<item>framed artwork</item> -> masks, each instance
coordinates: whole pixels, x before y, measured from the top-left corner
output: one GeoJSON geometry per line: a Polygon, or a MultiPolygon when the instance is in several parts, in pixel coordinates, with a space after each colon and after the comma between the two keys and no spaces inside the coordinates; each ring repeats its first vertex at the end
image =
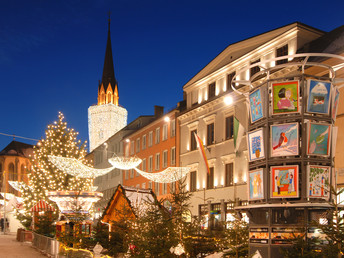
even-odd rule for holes
{"type": "Polygon", "coordinates": [[[309,123],[308,126],[308,133],[307,150],[307,154],[310,155],[316,155],[329,156],[330,152],[331,132],[331,125],[329,124],[325,124],[309,123]]]}
{"type": "Polygon", "coordinates": [[[259,120],[259,119],[263,118],[263,109],[261,93],[261,89],[260,88],[249,94],[250,111],[251,119],[251,123],[253,123],[259,120]]]}
{"type": "Polygon", "coordinates": [[[307,196],[310,198],[322,198],[327,200],[329,199],[330,187],[330,175],[331,167],[327,166],[308,165],[310,166],[307,166],[307,196]]]}
{"type": "Polygon", "coordinates": [[[249,189],[249,200],[256,200],[263,199],[264,197],[264,184],[263,169],[259,169],[257,170],[253,170],[248,172],[249,176],[248,175],[249,181],[248,187],[249,189]]]}
{"type": "Polygon", "coordinates": [[[297,123],[286,123],[288,124],[283,124],[271,125],[270,133],[271,135],[271,156],[274,157],[299,155],[299,132],[298,134],[299,124],[297,123]]]}
{"type": "Polygon", "coordinates": [[[248,133],[249,161],[253,161],[265,158],[264,144],[263,135],[263,129],[258,129],[254,131],[248,133]]]}
{"type": "Polygon", "coordinates": [[[307,112],[312,113],[325,114],[329,114],[330,103],[331,89],[331,83],[329,82],[320,81],[316,80],[308,80],[307,82],[308,88],[307,86],[308,91],[307,112]]]}
{"type": "Polygon", "coordinates": [[[271,169],[270,179],[271,185],[270,190],[271,188],[271,198],[299,198],[299,189],[298,185],[299,177],[299,169],[298,165],[291,165],[289,166],[272,166],[271,169]]]}
{"type": "Polygon", "coordinates": [[[299,81],[286,81],[288,82],[272,83],[272,99],[273,97],[272,105],[273,105],[272,109],[272,113],[273,115],[280,114],[299,113],[299,81]]]}
{"type": "Polygon", "coordinates": [[[336,87],[333,88],[332,97],[332,109],[331,116],[334,122],[336,119],[337,111],[338,107],[339,99],[340,94],[338,88],[336,87]]]}

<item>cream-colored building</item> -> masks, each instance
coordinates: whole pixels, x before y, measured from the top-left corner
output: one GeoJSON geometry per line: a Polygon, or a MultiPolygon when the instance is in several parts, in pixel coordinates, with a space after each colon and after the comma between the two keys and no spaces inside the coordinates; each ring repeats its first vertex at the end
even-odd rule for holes
{"type": "MultiPolygon", "coordinates": [[[[213,227],[217,220],[227,220],[231,217],[230,213],[234,206],[246,205],[248,200],[247,181],[248,164],[246,134],[242,137],[237,153],[234,148],[233,129],[234,116],[247,129],[249,116],[245,97],[232,90],[231,83],[232,79],[238,81],[247,80],[260,70],[259,66],[253,69],[247,69],[245,73],[238,74],[237,72],[253,64],[281,56],[296,54],[297,50],[305,44],[323,35],[322,31],[300,23],[293,23],[288,25],[259,35],[230,45],[217,56],[189,81],[183,87],[186,98],[186,110],[182,111],[178,118],[180,125],[180,165],[190,167],[191,171],[187,179],[187,188],[194,193],[192,200],[192,215],[204,215],[206,221],[212,213],[215,217],[215,221],[210,221],[204,225],[213,227]],[[200,137],[206,147],[207,157],[210,169],[210,174],[206,173],[206,168],[195,143],[194,132],[200,137]]],[[[277,65],[275,60],[265,64],[266,68],[277,65]]],[[[240,91],[248,91],[247,85],[242,87],[240,91]]]]}

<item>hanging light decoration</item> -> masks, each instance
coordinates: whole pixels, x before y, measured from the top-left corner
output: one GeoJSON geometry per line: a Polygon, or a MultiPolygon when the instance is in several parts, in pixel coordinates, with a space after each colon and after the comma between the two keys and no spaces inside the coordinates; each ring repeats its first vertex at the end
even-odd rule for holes
{"type": "Polygon", "coordinates": [[[23,188],[24,189],[27,187],[31,189],[32,191],[32,187],[27,185],[23,182],[13,181],[9,181],[7,182],[11,185],[12,189],[13,187],[16,191],[23,192],[23,188]]]}
{"type": "Polygon", "coordinates": [[[189,167],[168,167],[168,168],[160,172],[154,173],[149,173],[142,171],[137,168],[134,169],[143,176],[152,181],[159,183],[171,183],[179,180],[186,176],[189,172],[191,168],[189,167]]]}
{"type": "Polygon", "coordinates": [[[48,155],[49,161],[53,163],[58,169],[67,173],[74,176],[82,178],[94,178],[106,174],[115,168],[112,167],[103,169],[99,169],[93,168],[81,163],[80,161],[74,158],[60,157],[58,156],[48,155]]]}
{"type": "Polygon", "coordinates": [[[124,170],[128,170],[136,168],[142,161],[140,158],[136,157],[121,157],[115,156],[109,159],[108,158],[109,163],[113,165],[116,168],[124,170]]]}

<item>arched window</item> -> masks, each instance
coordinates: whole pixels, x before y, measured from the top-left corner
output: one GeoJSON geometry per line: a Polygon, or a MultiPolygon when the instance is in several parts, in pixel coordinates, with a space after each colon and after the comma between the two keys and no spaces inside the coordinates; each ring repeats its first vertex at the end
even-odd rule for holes
{"type": "Polygon", "coordinates": [[[8,167],[8,177],[7,175],[8,180],[9,180],[13,181],[14,179],[14,164],[11,162],[8,167]]]}
{"type": "Polygon", "coordinates": [[[103,91],[101,94],[101,104],[104,104],[105,102],[105,94],[103,91]]]}
{"type": "Polygon", "coordinates": [[[20,173],[21,171],[20,175],[21,173],[20,180],[20,181],[24,181],[25,176],[26,172],[26,170],[24,164],[21,165],[21,168],[20,173]]]}
{"type": "Polygon", "coordinates": [[[108,92],[107,95],[107,103],[112,103],[112,96],[111,92],[108,92]]]}

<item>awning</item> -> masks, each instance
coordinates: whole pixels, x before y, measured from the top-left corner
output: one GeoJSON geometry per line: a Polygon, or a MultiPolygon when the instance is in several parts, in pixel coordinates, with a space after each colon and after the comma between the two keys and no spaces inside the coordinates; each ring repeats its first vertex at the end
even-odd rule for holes
{"type": "Polygon", "coordinates": [[[55,209],[49,204],[43,200],[41,200],[30,209],[31,212],[48,211],[55,211],[55,209]]]}

